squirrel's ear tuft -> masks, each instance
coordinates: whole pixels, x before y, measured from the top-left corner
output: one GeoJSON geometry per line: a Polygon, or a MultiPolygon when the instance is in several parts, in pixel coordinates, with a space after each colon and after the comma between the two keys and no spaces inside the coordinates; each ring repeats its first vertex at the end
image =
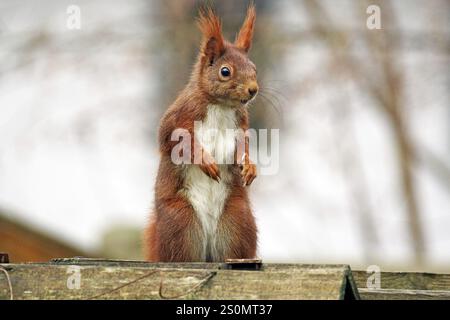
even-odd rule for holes
{"type": "Polygon", "coordinates": [[[235,41],[235,45],[240,48],[247,52],[249,51],[252,43],[253,33],[256,17],[256,10],[253,2],[248,6],[246,17],[244,22],[237,36],[235,41]]]}
{"type": "Polygon", "coordinates": [[[222,33],[221,22],[219,18],[215,14],[211,8],[202,8],[199,13],[199,17],[197,21],[198,26],[201,31],[203,35],[203,41],[201,50],[205,58],[207,58],[210,65],[219,57],[224,53],[224,41],[222,33]]]}

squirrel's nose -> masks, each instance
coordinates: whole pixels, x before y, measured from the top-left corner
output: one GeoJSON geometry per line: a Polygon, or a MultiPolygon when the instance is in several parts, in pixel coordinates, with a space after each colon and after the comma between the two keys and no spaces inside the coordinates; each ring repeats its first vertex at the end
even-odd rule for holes
{"type": "Polygon", "coordinates": [[[248,93],[249,93],[251,97],[254,97],[258,91],[258,89],[255,85],[255,87],[252,87],[248,89],[248,93]]]}

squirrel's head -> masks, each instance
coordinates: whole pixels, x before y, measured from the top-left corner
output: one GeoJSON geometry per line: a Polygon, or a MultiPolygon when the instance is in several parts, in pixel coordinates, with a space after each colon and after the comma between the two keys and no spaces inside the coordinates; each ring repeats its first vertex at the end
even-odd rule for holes
{"type": "Polygon", "coordinates": [[[203,36],[196,73],[198,77],[197,81],[200,85],[200,89],[206,93],[211,98],[219,103],[232,106],[245,105],[256,96],[258,89],[256,70],[255,66],[247,56],[251,46],[256,15],[255,7],[252,3],[248,8],[245,20],[233,44],[225,40],[222,34],[220,19],[214,13],[211,9],[201,10],[198,20],[198,24],[203,36]]]}

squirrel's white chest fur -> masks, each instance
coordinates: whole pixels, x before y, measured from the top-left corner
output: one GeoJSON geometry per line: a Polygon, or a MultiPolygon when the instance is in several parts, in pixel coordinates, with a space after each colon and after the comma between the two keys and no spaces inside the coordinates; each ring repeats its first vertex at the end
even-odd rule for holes
{"type": "Polygon", "coordinates": [[[235,109],[214,105],[209,105],[206,116],[201,126],[196,126],[195,135],[202,145],[204,149],[210,153],[214,158],[219,167],[221,177],[220,182],[215,181],[203,173],[197,165],[188,165],[185,170],[184,189],[184,193],[192,205],[203,228],[204,235],[203,240],[203,248],[205,259],[210,259],[214,260],[217,255],[215,244],[215,232],[219,218],[223,211],[224,206],[229,193],[230,184],[232,177],[229,167],[226,163],[233,160],[235,149],[235,136],[234,131],[237,127],[236,114],[235,109]]]}

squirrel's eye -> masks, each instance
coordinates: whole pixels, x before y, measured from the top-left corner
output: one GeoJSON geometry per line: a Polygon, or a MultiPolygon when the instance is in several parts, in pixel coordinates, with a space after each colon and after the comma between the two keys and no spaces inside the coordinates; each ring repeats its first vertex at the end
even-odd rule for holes
{"type": "Polygon", "coordinates": [[[220,71],[222,76],[225,77],[229,77],[231,74],[231,72],[229,68],[227,67],[222,67],[220,71]]]}

